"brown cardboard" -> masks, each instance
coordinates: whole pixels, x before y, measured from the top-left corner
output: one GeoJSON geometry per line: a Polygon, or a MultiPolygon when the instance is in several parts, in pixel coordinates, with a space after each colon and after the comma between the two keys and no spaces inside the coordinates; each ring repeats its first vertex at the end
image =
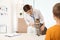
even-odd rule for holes
{"type": "Polygon", "coordinates": [[[27,25],[24,19],[25,18],[18,18],[18,28],[17,32],[20,33],[26,33],[27,31],[27,25]]]}

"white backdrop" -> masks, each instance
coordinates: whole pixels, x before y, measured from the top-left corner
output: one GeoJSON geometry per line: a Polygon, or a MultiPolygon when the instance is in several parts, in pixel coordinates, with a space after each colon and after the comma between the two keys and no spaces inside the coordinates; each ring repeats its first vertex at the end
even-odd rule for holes
{"type": "Polygon", "coordinates": [[[35,0],[35,6],[34,7],[39,10],[40,10],[43,16],[44,16],[45,22],[46,27],[48,28],[52,26],[56,23],[54,19],[53,18],[52,9],[54,5],[55,4],[59,2],[60,2],[60,0],[35,0]]]}
{"type": "Polygon", "coordinates": [[[0,0],[0,31],[4,33],[4,32],[7,33],[12,33],[12,9],[11,0],[0,0]],[[3,15],[1,15],[2,12],[3,15]],[[7,9],[6,10],[6,8],[7,8],[7,9]]]}

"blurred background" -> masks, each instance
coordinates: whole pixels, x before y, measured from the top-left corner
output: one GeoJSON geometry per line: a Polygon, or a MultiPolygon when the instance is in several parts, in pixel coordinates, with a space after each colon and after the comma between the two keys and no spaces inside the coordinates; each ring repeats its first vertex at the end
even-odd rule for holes
{"type": "Polygon", "coordinates": [[[49,26],[53,26],[55,24],[55,20],[53,18],[52,9],[54,5],[55,4],[59,2],[60,2],[60,0],[0,0],[0,33],[12,33],[17,31],[19,29],[16,27],[20,27],[18,25],[19,21],[17,21],[21,18],[24,18],[23,6],[26,4],[28,4],[32,5],[33,8],[40,10],[44,18],[45,24],[46,27],[49,28],[51,27],[49,26]],[[22,13],[22,15],[19,14],[22,13]]]}

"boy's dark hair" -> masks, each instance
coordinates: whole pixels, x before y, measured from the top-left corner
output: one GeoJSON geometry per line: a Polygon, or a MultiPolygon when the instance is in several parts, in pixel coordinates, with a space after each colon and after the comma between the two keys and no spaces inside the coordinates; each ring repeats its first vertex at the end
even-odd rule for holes
{"type": "Polygon", "coordinates": [[[23,8],[24,11],[26,12],[31,9],[30,5],[26,4],[23,8]]]}
{"type": "Polygon", "coordinates": [[[53,15],[60,19],[60,3],[57,3],[53,8],[53,15]]]}

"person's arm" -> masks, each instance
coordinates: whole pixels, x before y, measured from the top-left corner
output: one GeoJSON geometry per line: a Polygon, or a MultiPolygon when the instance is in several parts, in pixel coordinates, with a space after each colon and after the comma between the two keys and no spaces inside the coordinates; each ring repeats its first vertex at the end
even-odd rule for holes
{"type": "Polygon", "coordinates": [[[39,15],[40,25],[40,30],[43,31],[44,31],[45,26],[44,21],[44,17],[42,15],[40,11],[38,11],[39,15]]]}
{"type": "Polygon", "coordinates": [[[41,12],[39,10],[38,12],[39,16],[38,14],[40,21],[40,23],[44,23],[44,18],[41,12]]]}
{"type": "Polygon", "coordinates": [[[44,23],[40,23],[40,31],[44,31],[45,27],[44,23]]]}
{"type": "Polygon", "coordinates": [[[25,13],[24,14],[24,19],[26,23],[28,26],[33,25],[34,21],[31,16],[25,13]]]}

